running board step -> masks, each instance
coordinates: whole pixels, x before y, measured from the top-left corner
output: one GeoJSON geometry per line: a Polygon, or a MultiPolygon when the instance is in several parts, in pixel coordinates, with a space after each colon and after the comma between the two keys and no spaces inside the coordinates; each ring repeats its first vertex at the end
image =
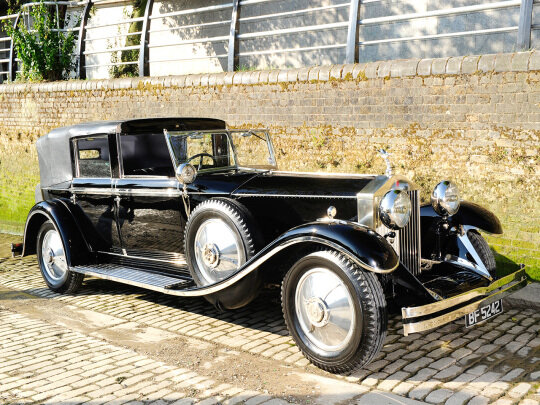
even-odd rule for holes
{"type": "Polygon", "coordinates": [[[187,276],[181,275],[177,276],[169,274],[164,274],[150,271],[143,269],[128,267],[124,265],[112,264],[108,263],[106,264],[99,264],[76,266],[69,268],[74,272],[135,286],[154,290],[158,291],[184,289],[195,286],[193,280],[187,276]]]}

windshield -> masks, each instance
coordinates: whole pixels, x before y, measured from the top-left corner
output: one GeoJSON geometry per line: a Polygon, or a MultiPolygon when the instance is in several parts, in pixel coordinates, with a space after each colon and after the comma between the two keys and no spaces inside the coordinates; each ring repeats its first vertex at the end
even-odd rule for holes
{"type": "Polygon", "coordinates": [[[210,170],[232,168],[275,169],[276,165],[271,140],[266,130],[223,130],[201,131],[164,131],[175,167],[188,162],[193,165],[199,170],[210,170]]]}

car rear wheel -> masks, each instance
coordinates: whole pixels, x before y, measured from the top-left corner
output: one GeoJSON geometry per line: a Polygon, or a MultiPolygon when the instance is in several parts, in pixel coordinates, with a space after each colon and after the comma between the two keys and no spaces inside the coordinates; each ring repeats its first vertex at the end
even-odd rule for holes
{"type": "Polygon", "coordinates": [[[83,281],[84,275],[70,271],[67,264],[64,246],[60,235],[54,226],[51,221],[45,221],[41,227],[38,234],[36,250],[39,264],[42,275],[48,287],[55,292],[64,293],[73,293],[79,288],[83,281]]]}
{"type": "Polygon", "coordinates": [[[387,326],[386,302],[382,288],[377,278],[373,273],[364,271],[338,252],[326,250],[315,252],[303,257],[295,263],[286,275],[282,284],[282,307],[285,320],[290,333],[303,354],[317,367],[333,373],[348,372],[368,364],[378,353],[384,342],[387,326]]]}

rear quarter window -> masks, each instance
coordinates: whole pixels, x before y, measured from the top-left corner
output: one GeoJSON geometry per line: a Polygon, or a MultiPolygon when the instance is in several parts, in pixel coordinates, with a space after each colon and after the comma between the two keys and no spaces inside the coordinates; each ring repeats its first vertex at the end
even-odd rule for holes
{"type": "Polygon", "coordinates": [[[111,177],[109,146],[107,136],[97,136],[95,137],[82,138],[74,140],[74,148],[77,161],[76,168],[76,176],[85,178],[104,177],[111,177]]]}

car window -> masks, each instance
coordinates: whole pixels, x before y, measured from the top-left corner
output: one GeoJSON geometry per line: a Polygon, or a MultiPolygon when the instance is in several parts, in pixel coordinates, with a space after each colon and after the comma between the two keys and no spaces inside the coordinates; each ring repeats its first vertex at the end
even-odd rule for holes
{"type": "Polygon", "coordinates": [[[162,133],[157,134],[147,134],[125,135],[120,135],[120,147],[122,159],[123,172],[125,176],[161,176],[174,177],[174,170],[165,139],[162,133]]]}
{"type": "Polygon", "coordinates": [[[229,140],[226,133],[202,133],[194,132],[189,134],[175,135],[171,136],[171,144],[174,154],[177,158],[177,164],[190,163],[197,167],[200,170],[235,166],[234,155],[231,150],[229,140]]]}
{"type": "Polygon", "coordinates": [[[74,141],[77,160],[77,177],[89,178],[100,177],[111,177],[110,166],[110,159],[108,137],[104,135],[95,137],[81,138],[74,141]]]}
{"type": "Polygon", "coordinates": [[[229,132],[235,147],[236,156],[238,165],[244,167],[251,167],[260,168],[268,166],[275,166],[275,162],[268,136],[265,131],[251,130],[243,131],[235,130],[229,132]]]}

